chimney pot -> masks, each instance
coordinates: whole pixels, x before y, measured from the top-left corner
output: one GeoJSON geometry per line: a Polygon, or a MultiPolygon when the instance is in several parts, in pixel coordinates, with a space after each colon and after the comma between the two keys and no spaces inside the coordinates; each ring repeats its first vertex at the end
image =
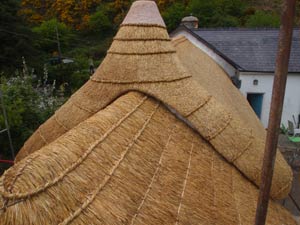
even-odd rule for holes
{"type": "Polygon", "coordinates": [[[198,23],[199,21],[197,17],[192,16],[188,16],[186,17],[185,17],[181,20],[181,24],[184,25],[189,28],[198,28],[198,23]]]}

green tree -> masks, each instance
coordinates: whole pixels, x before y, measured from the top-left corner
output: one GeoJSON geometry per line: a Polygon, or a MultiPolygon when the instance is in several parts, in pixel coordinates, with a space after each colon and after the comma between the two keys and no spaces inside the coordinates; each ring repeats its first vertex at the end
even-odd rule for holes
{"type": "Polygon", "coordinates": [[[92,14],[88,23],[88,28],[90,33],[93,33],[101,36],[104,37],[111,33],[110,31],[113,29],[113,25],[110,19],[105,10],[102,9],[96,12],[97,13],[92,14]]]}
{"type": "Polygon", "coordinates": [[[191,13],[199,19],[199,27],[235,27],[241,25],[242,18],[244,14],[244,12],[246,5],[243,1],[239,0],[213,0],[209,1],[205,0],[190,0],[190,1],[187,7],[187,13],[191,13]]]}
{"type": "Polygon", "coordinates": [[[39,57],[41,52],[34,48],[33,41],[35,38],[34,34],[31,31],[23,22],[22,18],[18,16],[18,11],[20,7],[18,0],[1,0],[0,3],[0,47],[1,51],[0,58],[0,71],[5,71],[8,73],[14,72],[14,71],[22,62],[22,56],[26,57],[30,62],[38,62],[34,65],[38,68],[39,57]]]}
{"type": "Polygon", "coordinates": [[[253,15],[249,16],[249,17],[246,22],[245,26],[248,27],[279,27],[280,25],[280,16],[272,12],[263,11],[261,10],[257,10],[253,15]]]}
{"type": "Polygon", "coordinates": [[[169,31],[171,31],[177,28],[180,23],[181,19],[185,16],[185,5],[182,3],[178,2],[173,4],[165,10],[162,14],[164,20],[166,24],[169,31]]]}
{"type": "Polygon", "coordinates": [[[52,53],[58,51],[57,46],[57,38],[56,29],[58,31],[61,46],[62,48],[66,48],[70,47],[71,43],[71,41],[74,37],[74,36],[71,29],[67,27],[64,23],[59,22],[55,19],[52,19],[47,21],[43,21],[40,26],[35,27],[31,30],[38,36],[38,38],[35,43],[37,47],[49,53],[52,53]]]}

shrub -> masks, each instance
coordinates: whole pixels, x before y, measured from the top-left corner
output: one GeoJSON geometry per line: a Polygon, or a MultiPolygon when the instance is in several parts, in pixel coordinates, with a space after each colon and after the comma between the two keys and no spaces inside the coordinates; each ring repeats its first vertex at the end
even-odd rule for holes
{"type": "MultiPolygon", "coordinates": [[[[5,78],[8,76],[1,76],[1,82],[0,87],[3,95],[4,105],[7,113],[13,144],[15,149],[19,149],[27,138],[36,130],[38,126],[46,120],[65,100],[63,92],[55,88],[55,82],[51,83],[48,83],[48,73],[45,68],[43,79],[38,79],[33,70],[29,72],[24,61],[23,70],[18,72],[9,78],[5,78]]],[[[10,157],[9,147],[9,143],[6,135],[0,135],[0,149],[4,149],[2,153],[5,157],[10,157]]],[[[0,125],[2,129],[5,125],[3,115],[1,112],[0,117],[0,125]]]]}
{"type": "Polygon", "coordinates": [[[248,27],[279,27],[280,25],[280,17],[274,13],[260,10],[257,10],[255,13],[248,18],[245,25],[248,27]]]}

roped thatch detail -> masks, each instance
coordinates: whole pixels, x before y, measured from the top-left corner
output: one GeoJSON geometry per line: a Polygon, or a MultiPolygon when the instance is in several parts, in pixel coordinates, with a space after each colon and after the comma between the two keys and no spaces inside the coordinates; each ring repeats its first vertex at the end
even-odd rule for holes
{"type": "MultiPolygon", "coordinates": [[[[253,134],[253,129],[249,128],[237,115],[233,116],[226,104],[219,101],[190,76],[179,61],[171,42],[164,40],[169,37],[166,30],[156,17],[160,17],[155,3],[151,1],[137,1],[132,6],[128,15],[132,15],[137,6],[143,17],[141,26],[139,20],[126,17],[105,59],[90,80],[78,91],[47,121],[28,139],[17,158],[19,160],[30,153],[43,147],[46,143],[50,143],[72,128],[108,105],[123,94],[132,90],[136,90],[159,99],[190,122],[191,126],[198,131],[200,135],[210,142],[218,152],[230,162],[234,164],[239,170],[253,182],[259,185],[264,145],[263,138],[253,134]],[[152,12],[151,17],[148,12],[152,12]]],[[[292,175],[289,167],[278,151],[275,167],[271,196],[275,198],[281,198],[287,195],[291,187],[292,175]]]]}
{"type": "MultiPolygon", "coordinates": [[[[253,224],[258,191],[256,187],[215,151],[209,143],[173,114],[160,102],[143,94],[130,92],[81,123],[51,143],[30,155],[5,172],[0,179],[0,225],[46,224],[68,225],[99,224],[130,225],[145,224],[151,225],[164,224],[213,224],[228,225],[253,224]]],[[[271,200],[269,206],[267,218],[267,225],[296,225],[291,215],[282,207],[271,200]]]]}

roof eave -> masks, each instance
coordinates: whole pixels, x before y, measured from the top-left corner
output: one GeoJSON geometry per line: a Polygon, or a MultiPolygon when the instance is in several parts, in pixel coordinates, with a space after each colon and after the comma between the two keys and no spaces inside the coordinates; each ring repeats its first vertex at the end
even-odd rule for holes
{"type": "MultiPolygon", "coordinates": [[[[244,70],[239,70],[240,72],[244,72],[259,73],[270,73],[274,74],[276,72],[274,71],[264,71],[256,70],[252,70],[242,69],[244,70]]],[[[289,74],[299,74],[300,76],[300,71],[288,71],[289,74]]]]}

